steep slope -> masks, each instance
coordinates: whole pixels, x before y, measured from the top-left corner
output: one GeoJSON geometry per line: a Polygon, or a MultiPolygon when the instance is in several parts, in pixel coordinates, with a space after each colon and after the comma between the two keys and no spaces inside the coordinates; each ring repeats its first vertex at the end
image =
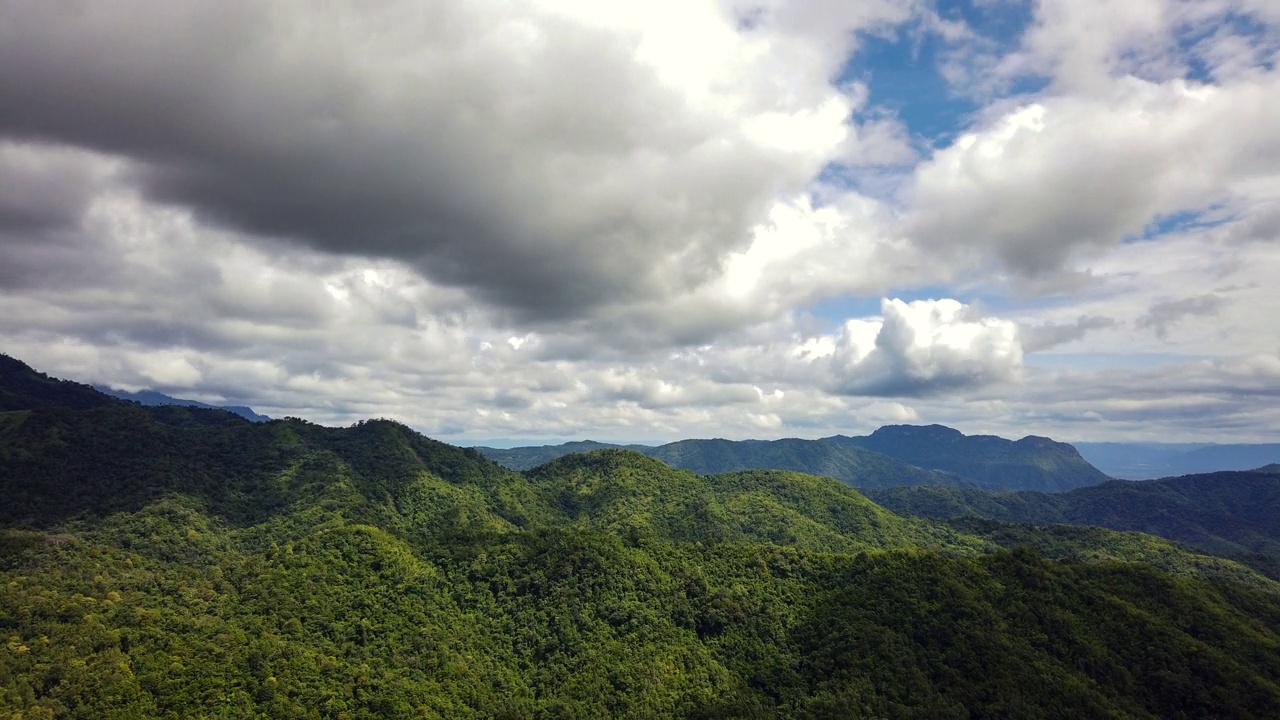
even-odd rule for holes
{"type": "Polygon", "coordinates": [[[90,386],[52,378],[35,370],[21,361],[0,353],[0,412],[24,410],[47,405],[76,409],[87,409],[117,404],[122,404],[118,400],[102,394],[90,386]]]}
{"type": "Polygon", "coordinates": [[[1055,492],[1102,483],[1111,479],[1086,462],[1072,446],[1041,437],[1028,436],[1014,442],[994,436],[967,436],[954,429],[939,425],[921,426],[894,425],[882,427],[868,436],[855,437],[835,436],[826,440],[874,451],[919,467],[953,473],[967,478],[988,489],[1016,489],[1055,492]]]}
{"type": "Polygon", "coordinates": [[[895,511],[937,518],[950,518],[968,515],[1007,522],[1044,524],[1063,523],[1100,526],[1120,530],[1136,530],[1183,542],[1212,552],[1233,555],[1256,553],[1280,557],[1280,474],[1257,472],[1224,472],[1147,481],[1116,481],[1059,494],[1027,492],[989,493],[978,490],[937,487],[891,489],[868,492],[875,501],[895,511]]]}

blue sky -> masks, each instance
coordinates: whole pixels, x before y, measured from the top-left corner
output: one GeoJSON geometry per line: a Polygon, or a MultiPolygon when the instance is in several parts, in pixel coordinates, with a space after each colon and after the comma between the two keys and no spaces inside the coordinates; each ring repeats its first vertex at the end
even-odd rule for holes
{"type": "Polygon", "coordinates": [[[1280,293],[1273,278],[1280,272],[1280,13],[1266,0],[984,0],[980,2],[656,0],[647,4],[435,2],[326,3],[191,2],[159,15],[139,0],[69,9],[55,3],[10,3],[0,8],[0,108],[0,156],[0,350],[59,376],[342,424],[387,416],[451,442],[780,437],[863,433],[889,422],[945,423],[969,433],[1036,434],[1071,440],[1273,441],[1280,432],[1280,293]]]}

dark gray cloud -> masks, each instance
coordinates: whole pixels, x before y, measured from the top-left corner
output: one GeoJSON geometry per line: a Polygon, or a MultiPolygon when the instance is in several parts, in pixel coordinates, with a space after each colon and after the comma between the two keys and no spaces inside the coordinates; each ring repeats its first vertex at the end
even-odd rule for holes
{"type": "Polygon", "coordinates": [[[1022,347],[1025,352],[1034,352],[1082,339],[1089,331],[1116,326],[1116,321],[1111,318],[1093,315],[1080,316],[1074,323],[1048,323],[1021,328],[1022,347]]]}
{"type": "MultiPolygon", "coordinates": [[[[18,2],[0,4],[0,138],[85,148],[125,160],[119,178],[152,200],[191,209],[199,220],[264,240],[298,242],[325,252],[404,260],[438,283],[471,288],[479,298],[530,318],[582,315],[599,306],[686,291],[719,272],[726,251],[742,247],[780,189],[801,187],[824,162],[806,149],[777,148],[745,129],[754,112],[780,110],[744,67],[721,98],[671,86],[655,68],[635,61],[634,34],[573,23],[557,15],[514,6],[504,18],[465,3],[303,4],[180,0],[157,8],[153,2],[88,3],[18,2]]],[[[46,192],[31,178],[0,198],[0,219],[51,223],[74,215],[85,194],[63,178],[50,178],[58,192],[46,192]],[[48,206],[26,201],[33,193],[48,206]]],[[[798,116],[839,95],[819,76],[798,116]]]]}
{"type": "Polygon", "coordinates": [[[37,143],[0,143],[0,232],[13,237],[39,237],[52,231],[67,230],[77,226],[95,195],[102,189],[107,171],[104,161],[88,154],[62,148],[44,146],[37,143]]]}

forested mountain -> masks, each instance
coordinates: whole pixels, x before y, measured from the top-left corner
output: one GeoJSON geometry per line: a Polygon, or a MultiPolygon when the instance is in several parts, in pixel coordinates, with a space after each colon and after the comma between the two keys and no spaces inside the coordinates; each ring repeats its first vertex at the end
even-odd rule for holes
{"type": "Polygon", "coordinates": [[[965,486],[973,484],[970,479],[927,470],[905,464],[880,454],[817,440],[783,439],[772,441],[685,440],[663,445],[645,452],[651,456],[677,467],[700,473],[721,473],[752,469],[778,469],[833,477],[855,487],[881,487],[943,483],[965,486]]]}
{"type": "Polygon", "coordinates": [[[898,512],[937,518],[972,516],[1006,522],[1042,524],[1066,523],[1145,532],[1183,542],[1211,552],[1225,554],[1263,554],[1280,558],[1280,475],[1264,468],[1248,472],[1222,472],[1145,481],[1116,481],[1057,494],[1030,492],[991,493],[973,489],[939,487],[899,488],[867,491],[875,501],[898,512]]]}
{"type": "Polygon", "coordinates": [[[989,489],[1059,491],[1101,483],[1111,479],[1086,462],[1071,445],[1036,436],[1028,436],[1016,441],[988,435],[967,436],[954,429],[939,425],[919,426],[893,425],[880,428],[868,436],[835,436],[826,440],[874,451],[919,467],[953,473],[973,480],[975,484],[989,489]]]}
{"type": "Polygon", "coordinates": [[[230,405],[220,406],[187,399],[177,398],[152,390],[145,390],[137,392],[131,392],[100,385],[94,387],[99,391],[117,398],[128,400],[147,406],[177,405],[182,406],[226,410],[254,422],[264,422],[270,420],[270,417],[256,413],[249,407],[237,405],[230,405]]]}
{"type": "MultiPolygon", "coordinates": [[[[887,426],[866,437],[835,436],[818,440],[789,439],[732,441],[720,439],[683,440],[655,447],[636,445],[625,446],[675,466],[700,473],[721,473],[752,469],[775,469],[830,476],[856,488],[880,488],[907,485],[942,485],[996,489],[1034,489],[1055,491],[1099,483],[1110,479],[1088,464],[1069,445],[1031,436],[1015,442],[992,436],[966,436],[948,427],[887,426]]],[[[512,469],[525,470],[574,452],[618,446],[588,441],[551,446],[539,446],[504,449],[480,447],[476,450],[512,469]]]]}
{"type": "Polygon", "coordinates": [[[331,429],[292,419],[253,424],[224,412],[178,407],[142,408],[47,378],[7,359],[0,368],[0,628],[0,715],[81,718],[198,717],[402,718],[417,717],[1273,717],[1280,713],[1280,586],[1232,561],[1197,555],[1150,536],[1094,530],[1067,532],[993,523],[968,527],[894,515],[837,481],[791,473],[753,471],[703,477],[624,450],[574,455],[525,473],[506,470],[475,452],[435,442],[389,420],[331,429]]]}

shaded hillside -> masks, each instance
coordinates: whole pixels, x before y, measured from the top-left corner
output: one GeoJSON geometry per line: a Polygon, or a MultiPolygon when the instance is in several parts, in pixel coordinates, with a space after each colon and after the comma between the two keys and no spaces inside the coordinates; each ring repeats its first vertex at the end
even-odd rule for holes
{"type": "Polygon", "coordinates": [[[1086,462],[1071,445],[1032,435],[1015,441],[993,436],[967,436],[954,429],[939,425],[919,426],[893,425],[883,427],[868,436],[851,437],[835,436],[826,440],[870,450],[919,467],[952,473],[968,478],[986,489],[1014,489],[1056,492],[1105,482],[1110,478],[1086,462]]]}
{"type": "Polygon", "coordinates": [[[53,405],[73,409],[88,409],[121,403],[117,399],[104,395],[88,385],[52,378],[7,355],[0,354],[0,411],[23,410],[38,406],[53,405]]]}
{"type": "Polygon", "coordinates": [[[969,515],[1007,522],[1044,524],[1065,523],[1140,531],[1184,542],[1215,553],[1236,554],[1258,553],[1280,557],[1280,475],[1269,472],[1224,472],[1147,481],[1116,481],[1059,494],[1028,492],[991,493],[978,490],[940,487],[898,488],[868,492],[875,501],[895,511],[937,518],[951,518],[969,515]]]}
{"type": "Polygon", "coordinates": [[[954,526],[894,515],[838,481],[786,472],[752,471],[702,477],[625,450],[574,455],[522,474],[384,420],[331,429],[295,420],[253,424],[218,410],[91,401],[52,382],[0,416],[0,493],[17,501],[0,516],[0,714],[25,717],[578,718],[613,717],[1274,717],[1280,709],[1280,586],[1227,561],[1196,556],[1146,536],[1097,533],[1065,537],[1025,526],[954,526]]]}

